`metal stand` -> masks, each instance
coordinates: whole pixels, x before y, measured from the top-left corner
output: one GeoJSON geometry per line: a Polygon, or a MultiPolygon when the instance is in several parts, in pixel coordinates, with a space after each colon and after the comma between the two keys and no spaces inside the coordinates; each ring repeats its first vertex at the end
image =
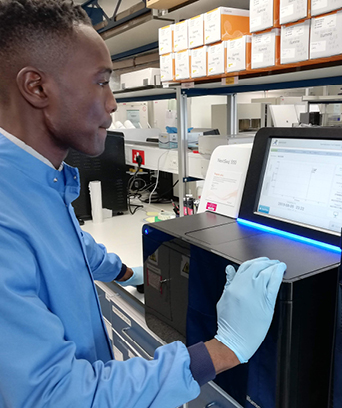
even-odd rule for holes
{"type": "Polygon", "coordinates": [[[178,154],[179,188],[179,210],[180,216],[184,215],[183,197],[185,197],[185,183],[188,176],[188,158],[187,151],[188,147],[187,138],[187,131],[188,127],[187,120],[187,95],[183,93],[181,88],[177,87],[176,91],[177,103],[177,129],[178,133],[177,137],[178,141],[178,154]]]}

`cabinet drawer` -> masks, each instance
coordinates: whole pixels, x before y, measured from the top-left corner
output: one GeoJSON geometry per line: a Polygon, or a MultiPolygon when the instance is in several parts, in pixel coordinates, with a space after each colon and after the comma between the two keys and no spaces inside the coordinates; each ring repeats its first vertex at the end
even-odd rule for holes
{"type": "Polygon", "coordinates": [[[104,290],[96,284],[96,288],[101,308],[102,314],[110,323],[111,320],[111,296],[104,290]]]}
{"type": "Polygon", "coordinates": [[[215,384],[212,382],[210,382],[201,387],[201,392],[199,396],[194,400],[188,403],[188,408],[244,408],[239,404],[231,397],[215,384]]]}
{"type": "Polygon", "coordinates": [[[143,326],[128,314],[126,310],[120,305],[112,301],[111,306],[112,311],[111,316],[111,321],[112,327],[117,339],[120,339],[120,342],[125,344],[135,355],[148,359],[153,359],[154,352],[156,348],[163,344],[153,336],[146,327],[143,326]]]}

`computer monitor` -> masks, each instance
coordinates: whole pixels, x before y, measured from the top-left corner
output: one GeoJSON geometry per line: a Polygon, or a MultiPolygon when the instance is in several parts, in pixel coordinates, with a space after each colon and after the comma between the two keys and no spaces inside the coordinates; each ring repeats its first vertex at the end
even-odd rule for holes
{"type": "Polygon", "coordinates": [[[335,245],[340,245],[340,241],[342,222],[342,130],[335,128],[315,128],[315,130],[306,128],[265,128],[260,130],[254,144],[239,215],[240,218],[320,241],[335,245]]]}

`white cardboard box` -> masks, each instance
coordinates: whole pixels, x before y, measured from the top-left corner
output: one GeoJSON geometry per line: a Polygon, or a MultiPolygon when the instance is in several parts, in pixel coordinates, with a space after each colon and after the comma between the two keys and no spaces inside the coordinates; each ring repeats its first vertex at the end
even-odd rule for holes
{"type": "Polygon", "coordinates": [[[172,24],[158,29],[158,36],[159,54],[161,55],[173,52],[173,36],[174,24],[172,24]]]}
{"type": "Polygon", "coordinates": [[[247,69],[246,53],[247,43],[251,41],[251,36],[246,35],[236,39],[230,40],[226,42],[226,51],[227,55],[226,62],[226,72],[242,71],[247,69]]]}
{"type": "Polygon", "coordinates": [[[198,48],[193,49],[190,51],[191,63],[191,78],[196,78],[203,77],[207,76],[207,46],[203,46],[198,48]]]}
{"type": "Polygon", "coordinates": [[[297,1],[289,0],[280,0],[279,13],[279,20],[281,25],[300,20],[306,18],[308,15],[308,0],[295,0],[297,1]]]}
{"type": "Polygon", "coordinates": [[[311,21],[310,48],[310,59],[323,58],[337,55],[342,53],[342,10],[334,13],[323,16],[312,18],[311,21]]]}
{"type": "Polygon", "coordinates": [[[252,37],[251,60],[251,68],[254,69],[263,68],[276,65],[276,36],[280,34],[280,29],[273,29],[267,32],[257,34],[253,33],[252,37]]]}
{"type": "Polygon", "coordinates": [[[174,25],[174,41],[173,46],[174,52],[176,52],[184,50],[188,48],[189,39],[188,38],[188,20],[184,20],[184,21],[179,22],[174,25]]]}
{"type": "Polygon", "coordinates": [[[208,46],[207,50],[208,70],[208,76],[221,74],[225,72],[225,50],[226,42],[222,42],[220,43],[208,46]]]}
{"type": "Polygon", "coordinates": [[[309,50],[310,28],[310,20],[304,20],[306,21],[295,24],[281,27],[281,47],[280,60],[281,64],[289,64],[307,60],[309,59],[309,50]]]}
{"type": "Polygon", "coordinates": [[[342,8],[342,0],[311,0],[311,16],[316,16],[327,13],[331,11],[338,10],[336,9],[342,8]]]}
{"type": "Polygon", "coordinates": [[[190,49],[200,47],[205,44],[204,43],[204,15],[202,14],[189,19],[188,22],[189,43],[188,45],[190,49]]]}
{"type": "Polygon", "coordinates": [[[177,133],[173,134],[165,133],[160,133],[159,136],[159,148],[171,149],[179,147],[178,146],[178,138],[177,133]]]}
{"type": "Polygon", "coordinates": [[[190,78],[190,52],[189,50],[185,50],[177,53],[175,53],[175,80],[188,79],[190,78]]]}
{"type": "Polygon", "coordinates": [[[161,80],[162,82],[169,81],[173,81],[175,78],[175,68],[174,57],[174,53],[168,53],[170,54],[161,55],[160,58],[160,70],[161,80]]]}
{"type": "Polygon", "coordinates": [[[250,14],[250,33],[252,33],[265,30],[274,26],[274,14],[276,11],[274,8],[274,0],[250,0],[250,4],[249,8],[250,14]]]}
{"type": "Polygon", "coordinates": [[[121,89],[126,89],[139,87],[151,85],[160,85],[161,78],[160,75],[160,68],[147,68],[142,70],[127,73],[120,75],[120,79],[121,89]]]}
{"type": "Polygon", "coordinates": [[[220,41],[225,41],[232,38],[236,38],[245,34],[249,33],[249,11],[241,9],[225,7],[219,7],[204,14],[204,44],[211,44],[220,41]]]}

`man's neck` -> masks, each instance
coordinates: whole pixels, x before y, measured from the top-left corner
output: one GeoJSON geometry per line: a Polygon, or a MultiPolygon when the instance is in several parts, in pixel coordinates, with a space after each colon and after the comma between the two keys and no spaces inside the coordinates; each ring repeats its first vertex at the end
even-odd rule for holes
{"type": "MultiPolygon", "coordinates": [[[[0,133],[2,134],[8,139],[19,147],[46,164],[50,167],[51,167],[55,169],[57,168],[52,164],[50,160],[49,160],[34,149],[23,141],[12,134],[8,132],[4,129],[0,127],[0,133]]],[[[63,164],[62,162],[58,168],[60,172],[63,168],[63,164]]]]}

